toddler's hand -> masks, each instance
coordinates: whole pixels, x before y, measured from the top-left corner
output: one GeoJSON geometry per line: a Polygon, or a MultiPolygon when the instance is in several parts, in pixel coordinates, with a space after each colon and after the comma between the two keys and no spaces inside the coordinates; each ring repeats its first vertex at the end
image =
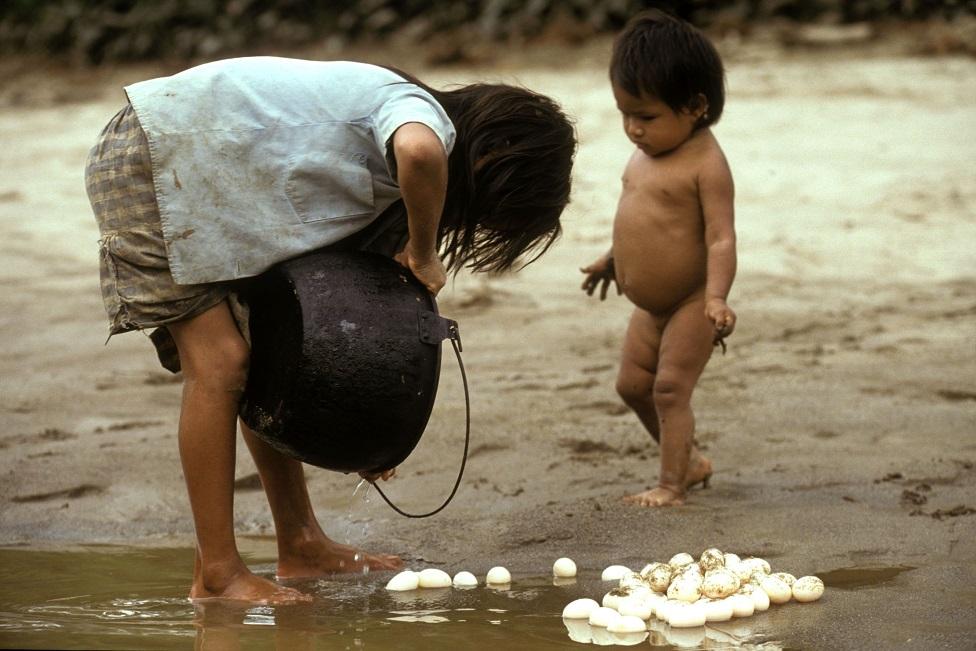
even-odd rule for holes
{"type": "Polygon", "coordinates": [[[403,251],[394,256],[394,260],[410,270],[417,279],[435,296],[446,283],[446,270],[440,258],[436,253],[421,256],[413,253],[409,241],[403,251]]]}
{"type": "Polygon", "coordinates": [[[360,477],[371,483],[375,483],[379,479],[386,481],[396,475],[396,469],[392,468],[381,472],[370,472],[364,471],[358,473],[360,477]]]}
{"type": "Polygon", "coordinates": [[[605,300],[610,283],[613,282],[616,286],[616,291],[619,296],[621,292],[619,285],[616,285],[614,261],[612,255],[607,254],[585,267],[581,268],[581,272],[587,275],[580,287],[591,297],[599,284],[600,288],[600,300],[605,300]]]}
{"type": "Polygon", "coordinates": [[[719,341],[733,332],[736,322],[736,314],[727,304],[723,299],[713,298],[707,300],[705,306],[705,313],[708,319],[711,320],[715,328],[715,343],[719,341]]]}

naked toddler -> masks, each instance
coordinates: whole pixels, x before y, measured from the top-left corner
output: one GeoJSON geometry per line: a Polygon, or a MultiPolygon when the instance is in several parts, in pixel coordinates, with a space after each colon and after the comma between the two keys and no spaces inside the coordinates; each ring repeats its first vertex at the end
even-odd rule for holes
{"type": "Polygon", "coordinates": [[[591,296],[598,288],[603,300],[611,281],[635,306],[625,337],[616,390],[661,447],[661,467],[657,487],[625,498],[642,506],[682,505],[688,489],[701,482],[706,488],[713,467],[695,446],[691,395],[715,345],[733,332],[737,317],[726,302],[736,270],[732,175],[724,154],[709,127],[719,120],[724,104],[724,73],[721,59],[712,44],[696,28],[657,10],[636,15],[615,40],[610,69],[611,85],[626,135],[636,146],[625,168],[614,224],[612,250],[582,270],[587,275],[582,286],[591,296]]]}

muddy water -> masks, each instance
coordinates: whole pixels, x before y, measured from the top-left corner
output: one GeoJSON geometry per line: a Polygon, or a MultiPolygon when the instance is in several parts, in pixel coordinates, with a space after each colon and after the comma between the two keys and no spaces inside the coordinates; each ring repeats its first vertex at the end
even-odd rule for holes
{"type": "MultiPolygon", "coordinates": [[[[516,577],[509,589],[490,588],[421,590],[400,594],[384,590],[387,575],[359,575],[293,584],[315,595],[314,603],[271,608],[221,604],[192,605],[185,598],[193,551],[185,549],[155,549],[94,546],[64,551],[29,550],[24,548],[0,548],[0,644],[3,648],[58,649],[206,649],[212,651],[258,649],[298,650],[329,649],[529,649],[536,650],[638,644],[660,649],[743,648],[781,649],[794,647],[774,636],[768,612],[741,620],[688,630],[671,629],[652,620],[651,631],[623,639],[581,622],[562,621],[560,612],[568,601],[582,597],[600,598],[608,587],[594,576],[556,585],[551,577],[516,577]]],[[[890,579],[909,568],[877,569],[845,568],[826,575],[828,585],[851,589],[890,579]]],[[[271,556],[251,553],[246,560],[257,572],[270,576],[274,570],[271,556]]]]}

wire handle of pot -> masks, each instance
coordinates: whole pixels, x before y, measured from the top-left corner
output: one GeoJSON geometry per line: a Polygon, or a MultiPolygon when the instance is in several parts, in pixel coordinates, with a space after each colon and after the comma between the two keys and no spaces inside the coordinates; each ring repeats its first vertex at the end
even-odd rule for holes
{"type": "Polygon", "coordinates": [[[390,501],[375,481],[373,485],[383,500],[395,511],[401,515],[411,518],[424,518],[432,516],[444,509],[453,499],[460,485],[464,471],[468,454],[470,438],[470,403],[468,385],[465,370],[461,356],[461,346],[459,330],[456,322],[445,320],[449,324],[447,328],[447,337],[450,341],[456,356],[463,384],[465,404],[465,437],[462,458],[457,477],[452,490],[444,502],[437,508],[427,513],[417,514],[405,512],[390,501]]]}

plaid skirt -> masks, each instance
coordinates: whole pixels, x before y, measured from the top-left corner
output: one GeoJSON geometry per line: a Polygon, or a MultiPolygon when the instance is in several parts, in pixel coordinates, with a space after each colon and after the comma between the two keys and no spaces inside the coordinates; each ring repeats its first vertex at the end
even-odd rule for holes
{"type": "MultiPolygon", "coordinates": [[[[246,321],[246,310],[235,297],[235,282],[225,282],[185,285],[176,284],[170,271],[153,182],[148,142],[131,105],[127,104],[104,128],[88,157],[85,172],[86,189],[100,232],[99,246],[101,290],[109,322],[109,336],[133,330],[157,329],[150,337],[157,348],[163,366],[175,372],[180,368],[175,346],[165,325],[195,316],[229,298],[240,326],[242,320],[246,321]]],[[[247,329],[243,326],[242,332],[247,339],[247,329]]]]}

